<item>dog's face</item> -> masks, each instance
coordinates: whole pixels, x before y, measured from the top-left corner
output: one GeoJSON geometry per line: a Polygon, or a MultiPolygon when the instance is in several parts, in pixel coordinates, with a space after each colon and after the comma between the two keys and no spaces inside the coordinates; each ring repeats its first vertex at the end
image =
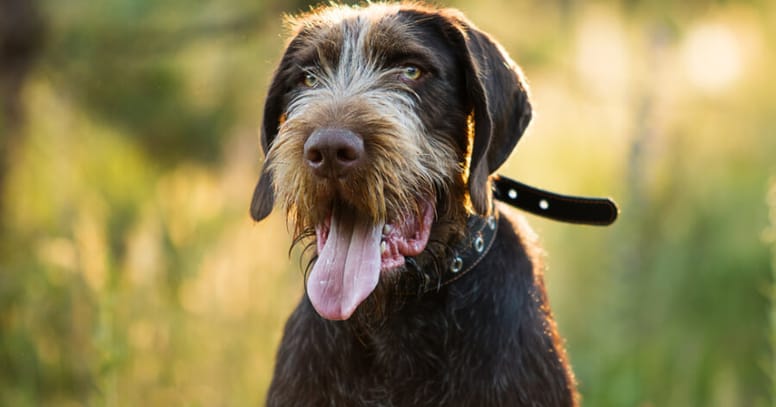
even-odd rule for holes
{"type": "Polygon", "coordinates": [[[317,257],[308,278],[307,291],[314,306],[325,319],[347,319],[381,281],[400,279],[407,257],[429,266],[448,253],[445,248],[463,233],[468,213],[490,211],[488,177],[508,156],[530,119],[530,107],[519,70],[498,46],[454,11],[411,6],[379,4],[362,8],[330,7],[293,19],[294,33],[274,77],[265,106],[261,143],[267,158],[250,208],[256,221],[268,216],[276,198],[285,206],[298,237],[315,236],[317,257]]]}

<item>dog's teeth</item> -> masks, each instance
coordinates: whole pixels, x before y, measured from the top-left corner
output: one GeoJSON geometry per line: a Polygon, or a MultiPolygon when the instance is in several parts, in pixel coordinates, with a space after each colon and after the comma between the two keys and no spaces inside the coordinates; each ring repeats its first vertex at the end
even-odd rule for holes
{"type": "Polygon", "coordinates": [[[387,244],[385,240],[381,241],[381,253],[384,254],[387,252],[387,244]]]}
{"type": "Polygon", "coordinates": [[[385,235],[389,234],[392,230],[393,229],[391,225],[386,224],[383,228],[383,234],[385,235]]]}

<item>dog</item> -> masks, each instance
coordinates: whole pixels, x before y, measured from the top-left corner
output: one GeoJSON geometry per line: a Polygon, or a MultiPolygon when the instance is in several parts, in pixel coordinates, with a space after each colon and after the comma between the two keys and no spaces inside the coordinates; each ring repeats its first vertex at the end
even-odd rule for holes
{"type": "Polygon", "coordinates": [[[493,198],[494,172],[505,162],[530,122],[532,111],[524,74],[495,40],[479,29],[459,11],[418,4],[368,4],[361,6],[328,5],[288,19],[293,32],[269,87],[261,130],[261,146],[266,156],[251,203],[251,215],[257,222],[269,215],[276,203],[285,209],[295,240],[311,252],[304,296],[287,322],[267,398],[267,406],[574,406],[580,403],[575,381],[545,293],[540,249],[524,219],[493,198]]]}

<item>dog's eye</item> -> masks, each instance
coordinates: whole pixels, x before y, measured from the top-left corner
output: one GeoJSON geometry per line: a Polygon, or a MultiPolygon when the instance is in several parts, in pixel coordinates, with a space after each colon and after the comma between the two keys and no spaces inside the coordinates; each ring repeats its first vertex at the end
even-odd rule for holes
{"type": "Polygon", "coordinates": [[[401,70],[400,79],[408,81],[417,81],[421,77],[423,73],[421,69],[416,66],[412,65],[407,65],[409,66],[402,67],[402,72],[401,70]]]}
{"type": "Polygon", "coordinates": [[[303,76],[302,80],[302,84],[307,87],[312,88],[316,87],[319,83],[319,81],[317,77],[311,73],[307,73],[303,76]]]}

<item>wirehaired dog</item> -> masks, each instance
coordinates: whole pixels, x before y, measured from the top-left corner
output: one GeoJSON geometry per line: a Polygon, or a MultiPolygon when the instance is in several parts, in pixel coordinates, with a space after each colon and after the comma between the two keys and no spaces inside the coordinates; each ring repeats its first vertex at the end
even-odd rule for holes
{"type": "Polygon", "coordinates": [[[260,139],[266,158],[250,209],[254,219],[261,220],[270,213],[276,201],[283,206],[294,229],[296,243],[307,242],[313,254],[306,276],[306,293],[286,324],[267,401],[268,406],[568,406],[578,404],[575,383],[546,298],[540,259],[529,228],[493,197],[494,172],[507,159],[532,117],[527,88],[520,69],[491,37],[479,30],[458,11],[414,4],[369,4],[362,7],[328,6],[289,20],[294,31],[268,90],[260,139]]]}

